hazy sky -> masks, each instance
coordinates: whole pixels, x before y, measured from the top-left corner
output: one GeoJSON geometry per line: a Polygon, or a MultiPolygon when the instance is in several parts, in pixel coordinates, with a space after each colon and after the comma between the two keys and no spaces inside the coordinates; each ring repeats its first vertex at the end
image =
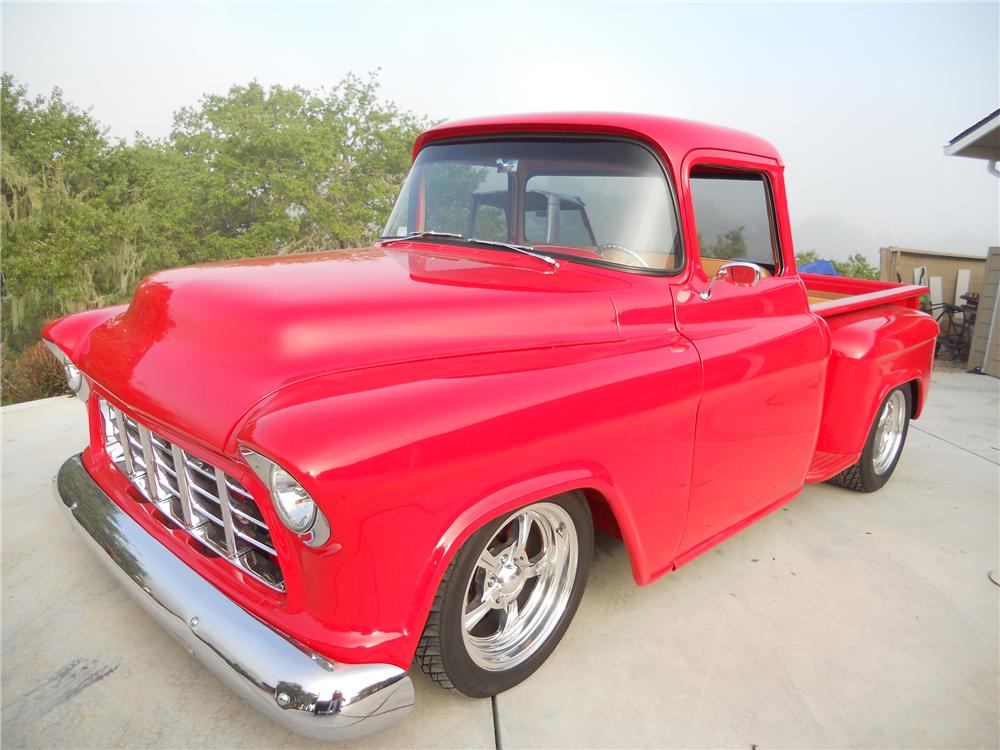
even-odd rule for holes
{"type": "Polygon", "coordinates": [[[382,93],[406,109],[438,119],[508,112],[580,109],[634,111],[681,116],[749,130],[772,141],[784,157],[797,250],[816,248],[837,259],[859,250],[875,262],[880,246],[893,245],[985,253],[987,246],[1000,244],[1000,180],[987,173],[984,161],[944,157],[941,145],[1000,105],[1000,16],[997,3],[792,5],[566,4],[382,4],[74,5],[3,2],[2,67],[40,94],[60,85],[70,100],[87,108],[117,136],[168,134],[175,109],[247,80],[313,87],[333,84],[350,71],[362,73],[381,67],[382,93]]]}

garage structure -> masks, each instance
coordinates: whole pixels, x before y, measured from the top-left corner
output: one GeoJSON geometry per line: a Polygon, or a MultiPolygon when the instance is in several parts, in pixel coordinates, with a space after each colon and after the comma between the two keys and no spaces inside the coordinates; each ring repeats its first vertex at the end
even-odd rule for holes
{"type": "MultiPolygon", "coordinates": [[[[1000,377],[1000,307],[997,303],[1000,286],[1000,247],[990,247],[984,269],[977,319],[973,332],[968,365],[973,369],[978,368],[984,373],[1000,377]]],[[[953,138],[944,148],[945,155],[986,160],[987,171],[1000,178],[1000,108],[953,138]]]]}

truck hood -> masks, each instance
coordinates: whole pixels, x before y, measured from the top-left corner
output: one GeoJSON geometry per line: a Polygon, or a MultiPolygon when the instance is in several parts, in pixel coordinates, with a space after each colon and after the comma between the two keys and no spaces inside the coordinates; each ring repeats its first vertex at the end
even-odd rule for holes
{"type": "Polygon", "coordinates": [[[168,271],[150,276],[140,284],[129,307],[97,326],[77,351],[76,362],[94,382],[148,420],[166,425],[222,451],[241,417],[261,399],[288,385],[321,375],[391,363],[470,354],[607,341],[620,338],[611,291],[625,282],[568,262],[555,269],[538,259],[499,251],[410,243],[403,245],[209,264],[168,271]]]}

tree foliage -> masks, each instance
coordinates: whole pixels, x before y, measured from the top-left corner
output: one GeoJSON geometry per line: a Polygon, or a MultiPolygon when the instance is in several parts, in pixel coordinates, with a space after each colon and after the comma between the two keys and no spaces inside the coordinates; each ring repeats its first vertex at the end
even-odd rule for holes
{"type": "MultiPolygon", "coordinates": [[[[846,261],[831,261],[834,267],[841,276],[877,280],[879,276],[879,271],[867,259],[862,253],[855,253],[850,255],[846,261]]],[[[801,266],[821,259],[820,254],[815,250],[808,250],[796,254],[796,266],[801,266]]]]}
{"type": "Polygon", "coordinates": [[[703,248],[702,253],[705,257],[720,259],[746,258],[747,254],[747,247],[744,235],[744,226],[727,230],[717,235],[711,243],[706,243],[699,233],[699,247],[703,248]]]}
{"type": "Polygon", "coordinates": [[[384,221],[409,166],[411,144],[427,123],[379,97],[377,78],[350,75],[332,88],[314,91],[298,87],[233,86],[225,95],[207,95],[197,105],[177,111],[170,136],[163,139],[140,138],[133,144],[112,140],[91,113],[67,102],[58,88],[47,97],[33,96],[6,72],[0,86],[0,123],[2,127],[0,237],[3,255],[3,341],[5,361],[34,342],[44,321],[75,310],[125,301],[141,278],[157,269],[203,261],[348,247],[371,241],[384,221]]]}

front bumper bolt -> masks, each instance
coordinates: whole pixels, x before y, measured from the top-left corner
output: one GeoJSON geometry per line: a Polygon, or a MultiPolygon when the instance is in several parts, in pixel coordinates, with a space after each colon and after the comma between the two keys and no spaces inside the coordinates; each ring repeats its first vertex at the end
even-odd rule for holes
{"type": "Polygon", "coordinates": [[[189,626],[193,629],[197,627],[199,623],[199,618],[197,617],[192,617],[189,622],[189,626]]]}

